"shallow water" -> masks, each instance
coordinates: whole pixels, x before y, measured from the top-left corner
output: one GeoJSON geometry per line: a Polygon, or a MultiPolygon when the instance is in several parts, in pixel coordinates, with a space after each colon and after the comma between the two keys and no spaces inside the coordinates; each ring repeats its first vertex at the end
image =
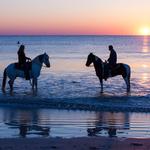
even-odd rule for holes
{"type": "MultiPolygon", "coordinates": [[[[104,101],[108,96],[110,99],[116,99],[120,102],[124,99],[122,107],[125,103],[128,108],[132,105],[138,111],[140,105],[140,109],[148,108],[144,111],[150,111],[149,97],[150,95],[150,59],[149,61],[150,53],[150,43],[149,45],[150,37],[148,36],[81,36],[1,36],[0,39],[0,84],[2,81],[4,68],[10,63],[17,61],[17,51],[18,49],[17,40],[26,45],[26,55],[32,58],[46,51],[50,55],[51,68],[43,68],[40,75],[38,82],[38,92],[34,95],[32,91],[29,83],[23,79],[16,79],[14,86],[14,92],[12,97],[9,92],[9,88],[7,84],[7,94],[3,94],[0,90],[0,102],[3,100],[9,101],[9,99],[15,99],[22,100],[24,99],[29,100],[33,99],[37,100],[41,99],[47,99],[47,103],[52,101],[50,99],[57,100],[59,104],[62,99],[67,103],[69,98],[69,104],[71,101],[78,101],[79,104],[85,105],[85,99],[91,99],[89,105],[93,103],[97,105],[97,99],[104,101]],[[118,62],[128,63],[131,67],[132,72],[131,77],[131,91],[130,95],[127,95],[126,90],[126,86],[121,76],[114,77],[107,80],[104,84],[104,94],[100,96],[100,87],[98,79],[95,74],[94,67],[85,67],[87,56],[89,52],[93,52],[103,60],[107,59],[109,55],[108,47],[109,43],[113,45],[118,54],[118,62]]],[[[114,100],[110,103],[112,107],[117,107],[114,105],[114,100]]]]}
{"type": "Polygon", "coordinates": [[[63,110],[49,109],[33,109],[17,108],[0,107],[0,138],[25,137],[29,138],[32,137],[61,137],[65,138],[78,137],[97,136],[116,137],[130,137],[143,138],[150,137],[150,129],[149,131],[150,124],[149,119],[150,121],[150,114],[144,113],[131,113],[125,112],[127,113],[119,112],[120,113],[114,112],[104,112],[82,111],[63,110]]]}

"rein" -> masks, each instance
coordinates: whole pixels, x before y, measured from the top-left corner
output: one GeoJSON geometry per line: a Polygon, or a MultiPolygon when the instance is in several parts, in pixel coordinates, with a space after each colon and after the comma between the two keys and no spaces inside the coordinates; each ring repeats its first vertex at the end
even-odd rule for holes
{"type": "Polygon", "coordinates": [[[36,64],[42,67],[43,67],[47,68],[48,67],[42,64],[33,62],[36,64]]]}
{"type": "Polygon", "coordinates": [[[34,63],[42,67],[48,68],[44,65],[42,65],[44,64],[39,61],[39,63],[38,63],[34,61],[31,62],[34,63]]]}

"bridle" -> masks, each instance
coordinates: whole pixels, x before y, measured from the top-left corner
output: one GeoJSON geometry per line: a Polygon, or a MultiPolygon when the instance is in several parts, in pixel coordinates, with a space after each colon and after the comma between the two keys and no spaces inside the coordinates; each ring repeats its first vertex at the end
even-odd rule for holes
{"type": "MultiPolygon", "coordinates": [[[[47,68],[47,66],[43,65],[44,64],[40,62],[39,55],[38,58],[40,63],[38,63],[34,61],[34,63],[38,65],[39,66],[47,68]]],[[[33,62],[33,61],[32,60],[32,62],[33,62]]]]}

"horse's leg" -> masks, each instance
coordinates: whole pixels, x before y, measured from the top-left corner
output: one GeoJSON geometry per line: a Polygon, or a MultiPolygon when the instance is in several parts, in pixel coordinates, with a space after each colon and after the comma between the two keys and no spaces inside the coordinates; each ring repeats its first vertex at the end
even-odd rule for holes
{"type": "Polygon", "coordinates": [[[128,79],[128,83],[127,92],[130,92],[130,76],[128,79]]]}
{"type": "Polygon", "coordinates": [[[103,93],[103,79],[101,78],[99,78],[101,87],[101,93],[103,93]]]}
{"type": "Polygon", "coordinates": [[[34,77],[32,80],[32,90],[34,90],[34,84],[35,86],[34,77]]]}
{"type": "Polygon", "coordinates": [[[11,93],[13,90],[13,84],[15,79],[11,79],[8,81],[10,88],[11,93]]]}
{"type": "Polygon", "coordinates": [[[128,76],[124,77],[123,77],[125,81],[127,88],[127,92],[130,92],[130,77],[126,77],[128,76]]]}
{"type": "Polygon", "coordinates": [[[6,69],[5,68],[3,75],[2,88],[3,93],[5,93],[5,89],[6,85],[7,77],[6,69]]]}
{"type": "Polygon", "coordinates": [[[34,90],[34,86],[37,91],[37,78],[33,78],[32,87],[33,91],[34,90]]]}
{"type": "Polygon", "coordinates": [[[37,78],[35,78],[35,88],[37,92],[37,78]]]}

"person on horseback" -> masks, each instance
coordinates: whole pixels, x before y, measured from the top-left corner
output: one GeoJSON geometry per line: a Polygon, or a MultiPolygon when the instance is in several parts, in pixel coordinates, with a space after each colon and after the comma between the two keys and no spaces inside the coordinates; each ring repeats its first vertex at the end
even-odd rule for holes
{"type": "Polygon", "coordinates": [[[107,66],[106,64],[105,79],[106,81],[108,77],[111,76],[111,72],[115,67],[117,63],[117,54],[112,45],[109,45],[108,50],[109,48],[110,54],[110,55],[107,61],[106,62],[107,66]]]}
{"type": "Polygon", "coordinates": [[[109,57],[107,61],[108,63],[109,68],[112,69],[116,66],[117,62],[117,55],[115,50],[114,50],[112,45],[109,45],[110,56],[109,57]]]}
{"type": "Polygon", "coordinates": [[[19,68],[23,68],[25,75],[26,80],[29,80],[30,78],[29,71],[29,67],[27,63],[27,61],[31,61],[31,59],[27,57],[26,56],[24,51],[25,47],[26,46],[22,45],[19,47],[18,53],[17,51],[18,57],[19,68]]]}

